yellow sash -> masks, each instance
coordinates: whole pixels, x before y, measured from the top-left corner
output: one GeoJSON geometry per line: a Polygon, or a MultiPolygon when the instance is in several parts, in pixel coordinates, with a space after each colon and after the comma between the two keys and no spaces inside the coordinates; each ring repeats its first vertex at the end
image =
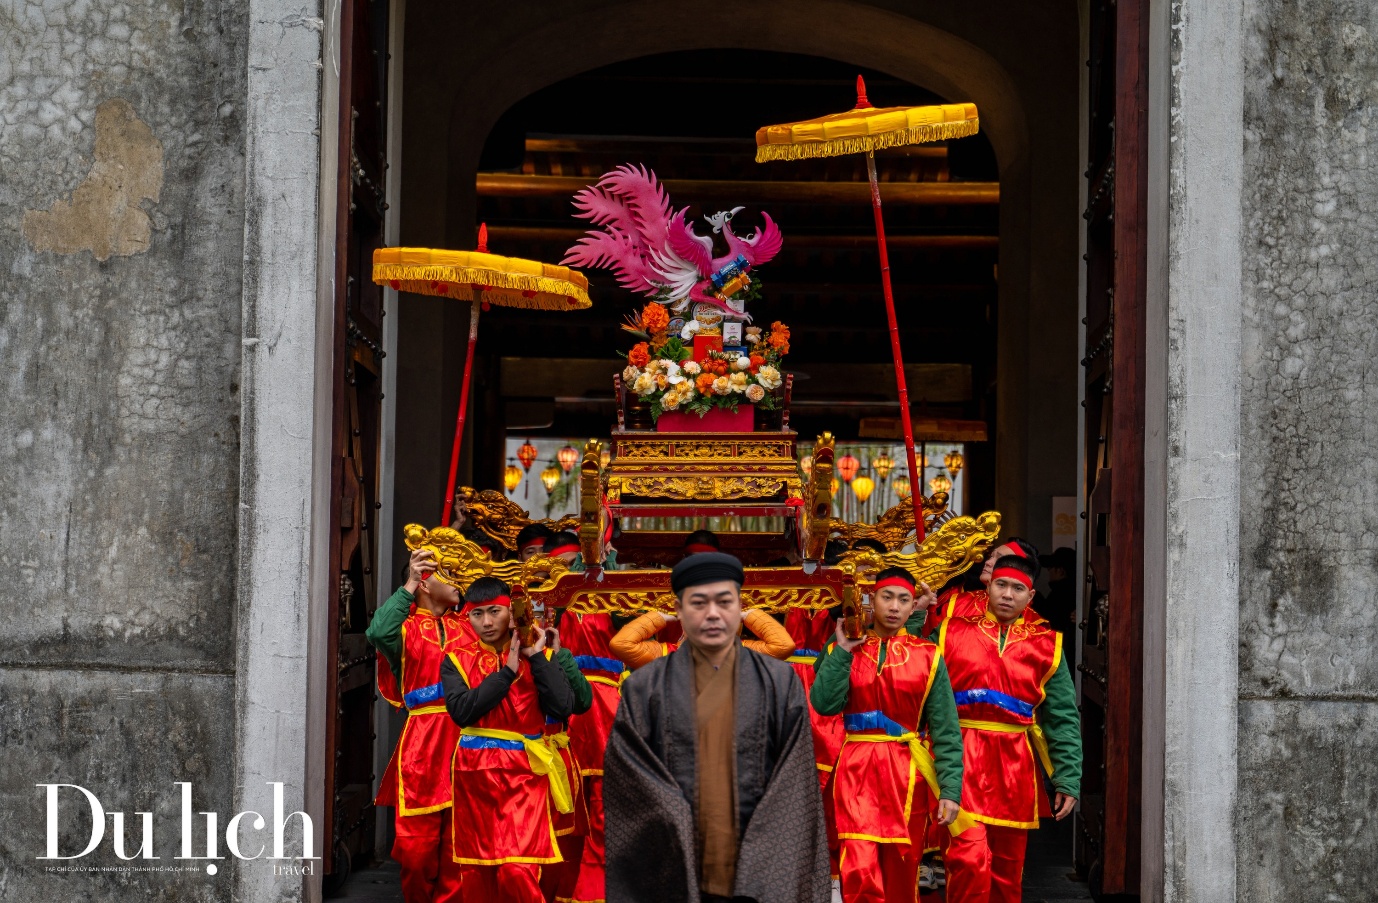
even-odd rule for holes
{"type": "Polygon", "coordinates": [[[796,663],[813,665],[817,662],[818,656],[808,655],[809,656],[791,655],[785,660],[790,663],[796,663]]]}
{"type": "MultiPolygon", "coordinates": [[[[917,734],[912,731],[901,735],[846,733],[845,742],[898,742],[907,744],[914,764],[926,782],[936,800],[941,798],[937,773],[931,753],[925,748],[917,734]]],[[[959,809],[959,813],[953,823],[947,826],[952,836],[959,836],[968,828],[976,824],[975,818],[964,810],[959,809]]]]}
{"type": "Polygon", "coordinates": [[[544,735],[533,739],[517,732],[468,726],[461,729],[461,735],[523,743],[533,774],[546,776],[549,782],[551,796],[558,812],[565,814],[575,811],[568,773],[563,760],[544,735]]]}
{"type": "MultiPolygon", "coordinates": [[[[616,688],[620,688],[621,679],[610,678],[600,675],[585,675],[585,679],[591,683],[601,683],[616,688]]],[[[624,676],[627,672],[623,671],[624,676]]]]}
{"type": "Polygon", "coordinates": [[[960,719],[959,723],[962,728],[985,731],[1007,733],[1025,733],[1030,735],[1031,743],[1042,765],[1049,777],[1053,776],[1054,770],[1046,737],[1037,722],[1027,725],[1022,725],[974,719],[960,719]]]}

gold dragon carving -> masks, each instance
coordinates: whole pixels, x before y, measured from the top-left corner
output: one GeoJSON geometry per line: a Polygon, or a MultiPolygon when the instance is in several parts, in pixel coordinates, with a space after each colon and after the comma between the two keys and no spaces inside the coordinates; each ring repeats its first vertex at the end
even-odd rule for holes
{"type": "MultiPolygon", "coordinates": [[[[859,539],[870,538],[878,540],[891,550],[898,549],[911,540],[914,532],[913,506],[907,499],[900,502],[882,514],[875,524],[850,523],[838,518],[832,518],[829,523],[829,534],[838,537],[849,546],[859,539]]],[[[922,500],[926,526],[928,530],[934,529],[934,520],[947,509],[949,498],[947,493],[939,492],[922,500]]]]}
{"type": "Polygon", "coordinates": [[[485,490],[477,491],[471,487],[461,487],[457,494],[457,501],[465,510],[471,524],[477,529],[512,551],[516,551],[516,538],[521,529],[532,523],[544,524],[554,531],[576,531],[580,523],[579,515],[568,515],[558,520],[531,518],[527,511],[506,498],[504,494],[495,490],[485,490]]]}
{"type": "Polygon", "coordinates": [[[521,575],[523,563],[519,561],[494,561],[485,549],[470,541],[457,531],[447,527],[428,529],[419,524],[407,524],[404,529],[404,542],[411,552],[425,547],[433,552],[437,566],[436,576],[444,582],[465,591],[477,579],[484,576],[493,576],[510,583],[521,575]]]}

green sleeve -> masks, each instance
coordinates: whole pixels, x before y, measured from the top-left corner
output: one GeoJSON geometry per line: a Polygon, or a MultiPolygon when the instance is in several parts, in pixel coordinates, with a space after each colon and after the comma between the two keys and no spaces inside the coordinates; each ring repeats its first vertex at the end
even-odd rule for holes
{"type": "MultiPolygon", "coordinates": [[[[617,558],[617,551],[614,549],[608,552],[605,558],[603,566],[604,570],[610,571],[618,569],[617,558]]],[[[571,572],[583,572],[587,570],[581,552],[571,562],[569,568],[571,572]]]]}
{"type": "Polygon", "coordinates": [[[1037,708],[1036,719],[1045,735],[1054,769],[1052,780],[1056,791],[1079,799],[1083,764],[1080,718],[1076,702],[1075,687],[1065,658],[1061,658],[1057,669],[1045,686],[1045,701],[1037,708]]]}
{"type": "Polygon", "coordinates": [[[921,637],[924,624],[926,620],[928,609],[917,609],[905,623],[905,630],[912,636],[921,637]]]}
{"type": "Polygon", "coordinates": [[[562,647],[556,654],[554,658],[562,671],[574,694],[573,714],[584,714],[592,707],[593,695],[590,684],[579,669],[571,651],[562,647]]]}
{"type": "Polygon", "coordinates": [[[365,632],[366,639],[383,655],[396,678],[401,680],[402,634],[402,626],[410,613],[411,606],[415,597],[402,586],[376,610],[365,632]]]}
{"type": "Polygon", "coordinates": [[[935,675],[923,709],[922,718],[927,727],[932,744],[936,770],[938,774],[941,798],[960,803],[963,778],[963,743],[957,710],[945,661],[938,657],[935,675]]]}
{"type": "Polygon", "coordinates": [[[852,654],[831,642],[815,663],[816,675],[810,693],[810,702],[816,712],[825,716],[838,714],[843,710],[847,702],[850,685],[850,676],[852,661],[852,654]]]}

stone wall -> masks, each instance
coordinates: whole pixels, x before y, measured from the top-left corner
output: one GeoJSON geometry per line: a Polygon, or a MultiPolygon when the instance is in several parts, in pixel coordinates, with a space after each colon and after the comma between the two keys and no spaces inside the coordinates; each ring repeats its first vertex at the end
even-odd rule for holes
{"type": "Polygon", "coordinates": [[[1241,440],[1239,802],[1238,898],[1258,903],[1369,899],[1378,796],[1378,659],[1373,638],[1378,626],[1378,390],[1378,314],[1372,287],[1378,280],[1378,159],[1371,145],[1378,136],[1378,7],[1365,0],[1252,0],[1244,5],[1245,87],[1244,300],[1241,440]]]}
{"type": "MultiPolygon", "coordinates": [[[[172,4],[21,0],[0,10],[0,365],[0,587],[0,741],[7,763],[0,771],[0,891],[2,899],[109,898],[115,887],[135,900],[228,900],[228,874],[212,879],[203,867],[183,873],[45,875],[35,857],[43,855],[43,798],[35,782],[80,782],[113,809],[155,811],[156,851],[169,866],[177,852],[178,781],[193,782],[197,810],[232,811],[237,517],[238,498],[247,5],[209,0],[172,4]]],[[[64,824],[64,845],[85,839],[83,823],[64,824]]],[[[115,861],[108,843],[87,861],[115,861]]]]}

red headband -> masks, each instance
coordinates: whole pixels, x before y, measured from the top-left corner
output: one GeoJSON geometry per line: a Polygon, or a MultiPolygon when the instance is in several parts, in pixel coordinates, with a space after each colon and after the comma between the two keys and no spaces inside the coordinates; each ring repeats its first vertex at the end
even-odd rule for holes
{"type": "Polygon", "coordinates": [[[520,550],[523,551],[532,547],[543,548],[546,541],[544,538],[539,537],[522,546],[520,550]]]}
{"type": "Polygon", "coordinates": [[[707,553],[711,553],[720,551],[717,547],[704,543],[693,543],[685,545],[685,552],[689,554],[707,553]]]}
{"type": "Polygon", "coordinates": [[[903,577],[897,576],[891,576],[878,581],[873,588],[873,592],[878,592],[883,588],[889,586],[894,586],[902,588],[913,594],[916,588],[913,582],[903,577]]]}
{"type": "Polygon", "coordinates": [[[471,602],[467,603],[472,607],[483,607],[495,605],[510,608],[512,603],[510,595],[501,595],[492,599],[483,601],[471,602]]]}
{"type": "Polygon", "coordinates": [[[562,554],[579,551],[579,546],[576,544],[568,544],[555,547],[548,551],[544,552],[545,555],[553,557],[562,554]]]}
{"type": "Polygon", "coordinates": [[[992,574],[992,581],[1003,577],[1015,580],[1021,583],[1032,590],[1033,586],[1033,581],[1031,577],[1022,571],[1009,566],[995,569],[992,574]]]}
{"type": "Polygon", "coordinates": [[[1017,557],[1027,559],[1028,555],[1018,543],[1011,542],[1006,544],[1011,551],[1005,553],[1008,555],[1013,555],[1017,557]]]}

